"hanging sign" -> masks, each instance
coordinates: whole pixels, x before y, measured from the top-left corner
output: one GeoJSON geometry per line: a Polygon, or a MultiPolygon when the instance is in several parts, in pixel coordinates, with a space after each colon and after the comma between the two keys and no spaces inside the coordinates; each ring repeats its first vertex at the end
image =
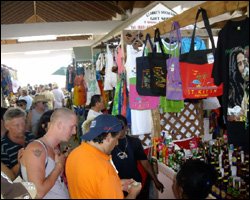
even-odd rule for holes
{"type": "Polygon", "coordinates": [[[124,30],[143,30],[165,20],[166,20],[176,15],[176,13],[172,10],[160,3],[161,4],[158,4],[153,8],[149,11],[143,16],[133,23],[128,27],[124,30]]]}

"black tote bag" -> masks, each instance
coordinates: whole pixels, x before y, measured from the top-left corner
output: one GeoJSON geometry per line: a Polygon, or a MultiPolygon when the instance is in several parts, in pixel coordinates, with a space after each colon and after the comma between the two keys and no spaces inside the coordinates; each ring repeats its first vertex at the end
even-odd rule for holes
{"type": "Polygon", "coordinates": [[[156,49],[157,49],[155,45],[153,52],[148,54],[149,63],[150,67],[150,84],[151,92],[153,96],[166,96],[166,84],[167,70],[166,61],[170,56],[169,54],[165,54],[163,49],[163,45],[161,40],[160,35],[159,29],[156,29],[155,32],[154,40],[155,42],[159,42],[160,50],[161,48],[161,53],[157,53],[156,49]]]}
{"type": "Polygon", "coordinates": [[[148,41],[152,50],[153,50],[153,45],[149,34],[147,34],[146,37],[143,50],[143,53],[141,57],[137,57],[136,60],[136,89],[139,95],[146,96],[154,96],[152,93],[150,85],[150,64],[148,56],[145,56],[145,49],[148,41]]]}

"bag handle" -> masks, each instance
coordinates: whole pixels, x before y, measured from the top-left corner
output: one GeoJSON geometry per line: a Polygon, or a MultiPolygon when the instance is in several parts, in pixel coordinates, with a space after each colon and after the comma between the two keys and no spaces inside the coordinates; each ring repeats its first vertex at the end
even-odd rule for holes
{"type": "MultiPolygon", "coordinates": [[[[164,54],[163,45],[163,44],[161,40],[159,28],[157,28],[156,30],[155,28],[154,37],[154,42],[159,42],[159,44],[161,51],[162,55],[166,55],[164,54]]],[[[155,53],[153,54],[157,53],[156,47],[155,45],[153,53],[155,53]]]]}
{"type": "MultiPolygon", "coordinates": [[[[177,21],[173,21],[172,23],[171,30],[169,37],[170,41],[170,51],[172,50],[171,48],[171,44],[175,42],[174,37],[175,39],[174,34],[175,34],[177,40],[176,40],[178,48],[179,50],[181,40],[181,36],[179,23],[177,21]]],[[[176,55],[176,51],[174,51],[174,56],[177,57],[176,55]]],[[[171,53],[170,55],[172,55],[171,53]]]]}
{"type": "Polygon", "coordinates": [[[142,56],[143,57],[144,57],[145,47],[146,49],[147,42],[149,42],[152,52],[153,50],[153,44],[151,40],[150,34],[148,33],[147,32],[145,40],[144,45],[142,56]]]}
{"type": "Polygon", "coordinates": [[[199,8],[196,15],[195,23],[193,32],[192,37],[190,51],[194,51],[194,40],[196,28],[197,21],[200,14],[201,12],[202,14],[202,18],[204,22],[205,27],[207,31],[212,45],[213,52],[214,54],[215,47],[214,40],[212,34],[211,27],[209,23],[209,20],[208,19],[206,10],[202,8],[199,8]]]}

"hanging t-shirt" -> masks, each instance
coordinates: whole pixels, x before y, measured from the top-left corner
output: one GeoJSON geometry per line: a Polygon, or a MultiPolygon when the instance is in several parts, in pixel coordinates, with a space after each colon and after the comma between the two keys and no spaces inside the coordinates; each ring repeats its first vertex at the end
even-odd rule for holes
{"type": "Polygon", "coordinates": [[[87,98],[86,99],[87,94],[87,90],[86,83],[82,74],[81,75],[77,75],[75,78],[74,83],[74,102],[73,100],[74,105],[79,106],[85,106],[87,98]]]}
{"type": "Polygon", "coordinates": [[[249,18],[239,21],[228,21],[226,25],[222,29],[219,33],[218,38],[217,49],[216,49],[214,66],[212,75],[213,75],[215,84],[218,85],[222,83],[224,84],[224,89],[222,98],[223,114],[227,123],[229,142],[249,148],[249,136],[248,132],[249,126],[249,18]]]}
{"type": "Polygon", "coordinates": [[[98,85],[96,77],[96,72],[94,68],[92,67],[87,67],[85,70],[85,79],[87,86],[88,90],[87,91],[87,100],[86,105],[89,105],[91,100],[91,97],[96,94],[101,94],[100,91],[99,85],[98,85]]]}
{"type": "MultiPolygon", "coordinates": [[[[152,129],[152,125],[153,123],[152,119],[151,110],[137,110],[131,109],[131,134],[134,135],[139,135],[144,134],[151,133],[152,129]]],[[[127,48],[127,57],[125,65],[126,70],[127,74],[127,82],[128,84],[130,80],[128,79],[136,77],[136,58],[142,56],[143,51],[138,51],[133,48],[132,45],[127,45],[126,50],[127,48]]],[[[129,87],[128,85],[128,89],[129,91],[129,87]]]]}
{"type": "Polygon", "coordinates": [[[113,55],[110,49],[108,43],[107,45],[106,62],[105,72],[104,87],[104,91],[111,90],[113,90],[114,87],[116,87],[117,81],[117,75],[116,73],[112,72],[112,68],[114,64],[113,61],[114,61],[113,59],[113,55]]]}
{"type": "Polygon", "coordinates": [[[118,74],[120,74],[124,72],[125,70],[125,68],[123,64],[123,59],[122,48],[120,47],[118,47],[117,52],[116,61],[118,68],[118,74]]]}
{"type": "MultiPolygon", "coordinates": [[[[191,43],[191,39],[193,38],[189,37],[182,37],[181,42],[181,54],[187,53],[190,51],[191,43]]],[[[195,35],[194,44],[194,50],[202,50],[206,49],[206,47],[205,43],[200,37],[196,36],[195,35]]]]}

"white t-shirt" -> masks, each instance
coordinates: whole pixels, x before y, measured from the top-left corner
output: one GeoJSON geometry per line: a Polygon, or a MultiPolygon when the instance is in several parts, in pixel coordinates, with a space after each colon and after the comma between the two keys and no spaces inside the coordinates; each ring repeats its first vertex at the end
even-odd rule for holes
{"type": "Polygon", "coordinates": [[[100,112],[97,112],[91,109],[90,109],[88,113],[87,119],[85,120],[93,119],[98,116],[104,113],[100,112]]]}
{"type": "Polygon", "coordinates": [[[54,109],[58,108],[62,108],[63,107],[62,102],[62,101],[65,97],[62,90],[58,88],[57,89],[53,89],[52,91],[54,95],[55,101],[54,109]]]}
{"type": "Polygon", "coordinates": [[[32,105],[33,99],[31,96],[27,95],[28,96],[21,96],[20,95],[19,100],[23,99],[26,100],[27,104],[26,107],[26,111],[29,111],[32,105]]]}

